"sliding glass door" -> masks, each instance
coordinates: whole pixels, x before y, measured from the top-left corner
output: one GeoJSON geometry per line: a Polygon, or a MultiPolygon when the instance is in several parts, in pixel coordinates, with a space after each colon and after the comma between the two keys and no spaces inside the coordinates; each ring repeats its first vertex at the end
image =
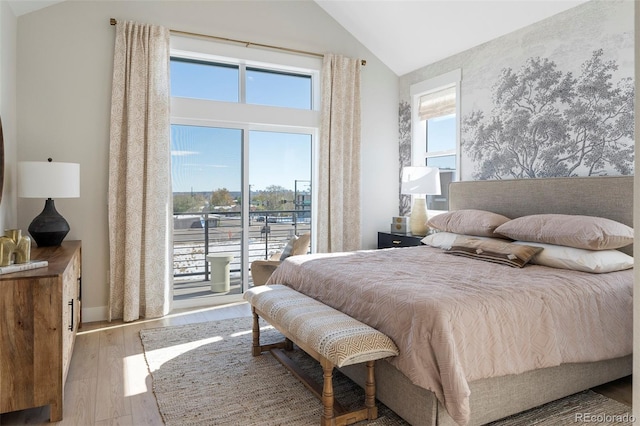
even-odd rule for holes
{"type": "Polygon", "coordinates": [[[252,285],[250,271],[251,261],[265,258],[282,249],[293,235],[309,232],[312,224],[312,165],[313,142],[320,123],[320,78],[321,59],[249,49],[189,37],[171,36],[171,74],[172,170],[173,174],[175,243],[174,256],[174,307],[178,308],[240,300],[243,291],[252,285]],[[219,274],[229,277],[229,285],[218,285],[219,274]]]}
{"type": "Polygon", "coordinates": [[[174,229],[174,301],[177,306],[189,306],[210,303],[212,298],[242,293],[242,275],[241,271],[243,227],[242,216],[242,169],[243,133],[241,129],[179,125],[172,125],[172,162],[174,229]],[[229,260],[228,265],[223,262],[229,260]]]}
{"type": "Polygon", "coordinates": [[[267,258],[284,247],[289,239],[311,230],[311,194],[312,134],[259,130],[250,130],[249,126],[238,128],[174,124],[172,128],[172,164],[174,225],[174,306],[181,308],[237,300],[246,288],[252,286],[249,271],[252,260],[267,258]]]}

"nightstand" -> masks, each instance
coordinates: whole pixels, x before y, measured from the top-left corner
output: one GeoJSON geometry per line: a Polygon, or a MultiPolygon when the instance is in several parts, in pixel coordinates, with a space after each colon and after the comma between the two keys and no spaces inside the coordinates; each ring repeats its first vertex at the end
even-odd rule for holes
{"type": "Polygon", "coordinates": [[[421,241],[425,236],[415,236],[411,234],[399,234],[387,232],[378,232],[378,249],[394,247],[406,247],[417,246],[422,245],[421,241]]]}

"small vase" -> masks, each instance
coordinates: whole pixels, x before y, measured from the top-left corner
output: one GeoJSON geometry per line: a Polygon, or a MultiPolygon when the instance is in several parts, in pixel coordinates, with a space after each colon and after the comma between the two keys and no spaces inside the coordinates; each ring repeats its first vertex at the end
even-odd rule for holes
{"type": "Polygon", "coordinates": [[[0,238],[0,266],[9,266],[14,260],[14,263],[19,264],[30,262],[30,257],[31,239],[27,236],[22,236],[20,229],[10,229],[5,231],[5,235],[0,238]]]}
{"type": "Polygon", "coordinates": [[[0,236],[0,267],[9,266],[11,263],[16,246],[15,241],[11,238],[7,236],[0,236]]]}
{"type": "Polygon", "coordinates": [[[21,236],[17,243],[17,246],[15,250],[15,263],[18,264],[26,263],[30,261],[31,238],[28,236],[21,236]]]}

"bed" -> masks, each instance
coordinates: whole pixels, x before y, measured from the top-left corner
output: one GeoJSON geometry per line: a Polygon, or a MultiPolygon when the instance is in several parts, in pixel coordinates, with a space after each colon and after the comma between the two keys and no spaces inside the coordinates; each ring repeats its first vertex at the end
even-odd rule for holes
{"type": "MultiPolygon", "coordinates": [[[[632,270],[599,274],[569,271],[532,264],[517,268],[451,254],[433,246],[414,247],[302,256],[288,259],[271,276],[270,283],[285,284],[382,331],[394,340],[400,349],[400,357],[377,363],[378,398],[412,425],[484,424],[594,386],[631,374],[632,270]],[[461,299],[461,291],[474,295],[469,299],[461,299]]],[[[592,177],[489,181],[457,182],[450,185],[450,210],[483,210],[514,219],[528,215],[552,213],[607,218],[628,226],[632,226],[633,177],[592,177]]],[[[362,385],[365,373],[357,367],[343,369],[344,373],[362,385]]],[[[631,246],[619,248],[630,255],[631,246]]]]}

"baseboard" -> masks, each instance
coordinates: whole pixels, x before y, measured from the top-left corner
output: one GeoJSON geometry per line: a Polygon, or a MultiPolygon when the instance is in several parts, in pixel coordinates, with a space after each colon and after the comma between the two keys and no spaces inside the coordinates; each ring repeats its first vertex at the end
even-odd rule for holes
{"type": "Polygon", "coordinates": [[[108,317],[108,306],[102,306],[93,308],[88,308],[82,307],[82,322],[85,323],[102,321],[106,321],[108,317]]]}
{"type": "MultiPolygon", "coordinates": [[[[243,302],[242,294],[232,294],[230,295],[226,295],[206,298],[200,299],[202,300],[195,299],[180,301],[174,301],[172,305],[172,310],[202,307],[208,307],[232,303],[243,302]]],[[[87,308],[82,307],[82,322],[86,323],[103,321],[107,321],[108,315],[108,306],[99,306],[101,307],[87,308]]]]}
{"type": "Polygon", "coordinates": [[[174,300],[172,303],[172,312],[178,309],[184,309],[201,307],[214,306],[226,304],[231,303],[242,302],[243,300],[242,294],[230,294],[228,295],[223,295],[211,297],[205,297],[200,299],[194,298],[195,299],[177,300],[179,301],[174,300]]]}

